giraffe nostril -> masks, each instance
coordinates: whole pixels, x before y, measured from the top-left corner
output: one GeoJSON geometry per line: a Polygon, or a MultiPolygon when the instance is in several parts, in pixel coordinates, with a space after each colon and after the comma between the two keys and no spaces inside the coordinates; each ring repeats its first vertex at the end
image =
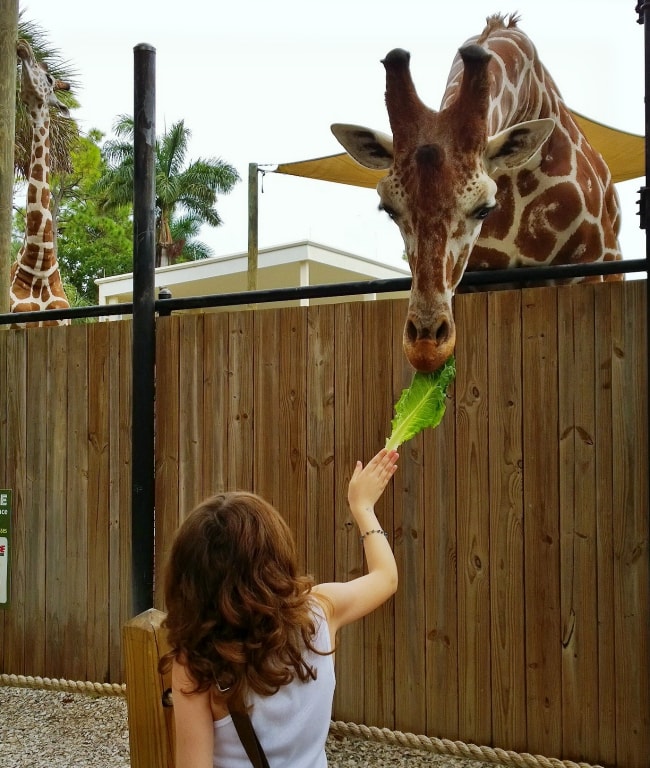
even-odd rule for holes
{"type": "Polygon", "coordinates": [[[453,334],[452,325],[448,318],[444,317],[434,321],[430,324],[425,325],[417,322],[413,319],[408,319],[405,325],[405,339],[411,344],[428,340],[439,346],[447,343],[453,334]]]}
{"type": "Polygon", "coordinates": [[[412,320],[408,320],[406,324],[405,330],[405,334],[407,338],[410,343],[415,343],[418,337],[418,332],[416,327],[412,320]]]}
{"type": "Polygon", "coordinates": [[[451,328],[449,322],[444,318],[438,325],[436,329],[434,334],[436,342],[439,345],[446,343],[449,339],[451,334],[451,328]]]}

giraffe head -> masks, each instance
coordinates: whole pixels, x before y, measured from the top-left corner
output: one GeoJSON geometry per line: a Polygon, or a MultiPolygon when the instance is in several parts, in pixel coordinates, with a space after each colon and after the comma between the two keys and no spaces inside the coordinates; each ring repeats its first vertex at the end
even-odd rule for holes
{"type": "Polygon", "coordinates": [[[53,78],[42,63],[37,61],[29,44],[24,38],[17,41],[17,54],[22,63],[21,90],[21,98],[30,112],[35,115],[39,113],[49,115],[49,107],[55,107],[65,116],[69,116],[69,110],[56,96],[56,91],[69,90],[71,86],[67,83],[53,78]]]}
{"type": "Polygon", "coordinates": [[[406,357],[416,370],[426,372],[438,369],[454,351],[456,333],[452,310],[452,296],[462,276],[484,220],[495,207],[497,186],[493,178],[499,169],[513,169],[530,162],[554,128],[554,120],[544,119],[517,124],[493,136],[488,136],[488,117],[491,55],[479,45],[473,44],[460,49],[464,75],[457,97],[440,111],[434,111],[423,104],[417,95],[410,73],[410,55],[402,49],[392,50],[382,62],[386,71],[386,104],[393,137],[360,126],[336,124],[331,127],[334,135],[354,159],[366,167],[388,171],[377,185],[381,207],[400,228],[412,274],[412,287],[403,340],[406,357]]]}

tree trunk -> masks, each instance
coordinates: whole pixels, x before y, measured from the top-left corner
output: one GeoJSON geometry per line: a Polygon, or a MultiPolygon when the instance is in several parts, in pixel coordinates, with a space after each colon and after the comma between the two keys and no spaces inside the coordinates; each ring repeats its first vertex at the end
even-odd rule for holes
{"type": "Polygon", "coordinates": [[[16,52],[18,13],[18,0],[0,0],[0,313],[9,312],[9,300],[11,249],[11,229],[13,209],[15,122],[16,80],[16,52]]]}

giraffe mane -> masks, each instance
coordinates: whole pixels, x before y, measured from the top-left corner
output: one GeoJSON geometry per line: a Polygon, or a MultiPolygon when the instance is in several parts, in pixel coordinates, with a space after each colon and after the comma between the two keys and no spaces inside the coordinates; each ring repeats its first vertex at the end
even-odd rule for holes
{"type": "Polygon", "coordinates": [[[508,14],[503,14],[499,13],[486,17],[486,25],[476,42],[479,44],[483,43],[495,30],[516,28],[521,18],[519,12],[515,12],[508,14]]]}

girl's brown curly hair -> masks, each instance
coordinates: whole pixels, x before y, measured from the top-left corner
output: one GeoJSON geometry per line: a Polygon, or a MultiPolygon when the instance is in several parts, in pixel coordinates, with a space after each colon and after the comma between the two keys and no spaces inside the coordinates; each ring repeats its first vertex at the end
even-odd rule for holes
{"type": "Polygon", "coordinates": [[[315,673],[302,657],[305,649],[315,650],[312,645],[315,629],[310,592],[313,585],[312,577],[298,574],[296,548],[290,529],[274,507],[255,494],[243,492],[220,493],[202,502],[189,514],[176,533],[165,571],[166,628],[171,649],[160,661],[160,672],[168,672],[174,659],[181,660],[196,683],[196,691],[204,691],[217,684],[230,704],[242,707],[248,689],[265,696],[272,694],[296,677],[303,681],[315,678],[315,673]]]}

